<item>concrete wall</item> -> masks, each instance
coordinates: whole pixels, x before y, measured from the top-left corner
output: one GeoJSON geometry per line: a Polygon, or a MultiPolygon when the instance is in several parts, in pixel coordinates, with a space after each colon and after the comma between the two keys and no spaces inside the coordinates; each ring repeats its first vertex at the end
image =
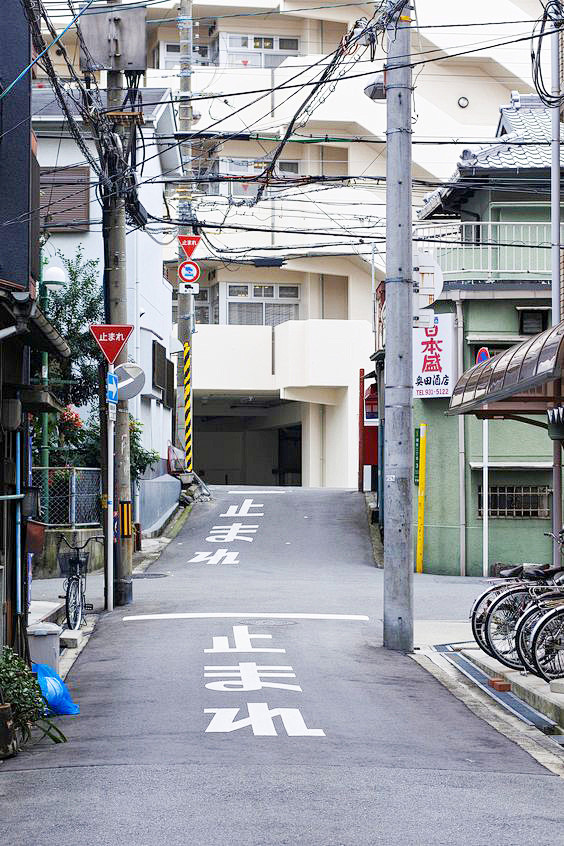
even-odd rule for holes
{"type": "Polygon", "coordinates": [[[166,474],[152,479],[145,479],[140,481],[140,518],[142,531],[155,530],[172,511],[178,502],[181,488],[180,480],[166,474]]]}
{"type": "MultiPolygon", "coordinates": [[[[42,555],[33,555],[32,574],[33,579],[54,578],[62,578],[57,558],[60,535],[64,536],[70,544],[82,545],[89,537],[99,537],[103,535],[101,526],[74,530],[62,528],[46,529],[44,550],[42,555]]],[[[103,544],[93,541],[89,546],[88,572],[99,569],[104,566],[104,549],[103,544]]],[[[60,544],[60,553],[71,553],[66,544],[60,544]]]]}

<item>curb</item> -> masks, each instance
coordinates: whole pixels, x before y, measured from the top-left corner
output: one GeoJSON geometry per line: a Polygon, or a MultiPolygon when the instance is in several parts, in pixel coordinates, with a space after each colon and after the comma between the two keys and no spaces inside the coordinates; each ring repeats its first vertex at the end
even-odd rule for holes
{"type": "Polygon", "coordinates": [[[552,720],[564,730],[564,694],[555,693],[551,691],[547,682],[531,674],[524,675],[520,670],[511,670],[479,649],[462,649],[461,654],[489,676],[501,678],[508,682],[514,695],[532,707],[552,720]]]}

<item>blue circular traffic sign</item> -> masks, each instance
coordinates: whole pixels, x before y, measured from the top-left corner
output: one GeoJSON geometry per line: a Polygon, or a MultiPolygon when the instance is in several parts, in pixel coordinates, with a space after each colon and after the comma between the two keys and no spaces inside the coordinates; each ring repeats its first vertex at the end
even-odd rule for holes
{"type": "Polygon", "coordinates": [[[201,272],[200,267],[195,261],[188,260],[181,263],[178,268],[178,275],[181,281],[186,283],[195,282],[200,278],[201,272]]]}

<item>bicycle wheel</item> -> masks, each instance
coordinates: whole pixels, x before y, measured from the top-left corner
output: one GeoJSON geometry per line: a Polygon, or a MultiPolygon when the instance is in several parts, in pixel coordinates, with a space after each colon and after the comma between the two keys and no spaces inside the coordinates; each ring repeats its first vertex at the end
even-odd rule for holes
{"type": "Polygon", "coordinates": [[[82,619],[82,602],[79,579],[77,578],[70,578],[68,582],[66,594],[66,613],[67,625],[70,630],[75,630],[79,629],[82,619]]]}
{"type": "Polygon", "coordinates": [[[533,662],[539,675],[547,681],[558,678],[564,677],[564,608],[556,608],[548,612],[538,621],[533,633],[531,653],[533,662]]]}
{"type": "Polygon", "coordinates": [[[506,666],[512,669],[521,669],[522,665],[517,655],[515,644],[515,630],[519,619],[532,600],[529,587],[518,586],[507,590],[493,602],[487,614],[484,629],[485,638],[490,650],[490,654],[506,666]]]}
{"type": "Polygon", "coordinates": [[[493,602],[501,593],[508,589],[507,584],[496,584],[489,587],[475,600],[470,613],[472,631],[475,641],[482,650],[488,654],[492,654],[485,639],[484,626],[487,613],[493,602]]]}
{"type": "Polygon", "coordinates": [[[546,613],[554,607],[555,601],[564,602],[564,597],[561,591],[553,593],[549,593],[540,600],[529,607],[520,618],[517,624],[515,632],[515,644],[517,655],[523,666],[529,672],[538,675],[538,671],[534,663],[532,653],[532,638],[535,626],[546,613]]]}

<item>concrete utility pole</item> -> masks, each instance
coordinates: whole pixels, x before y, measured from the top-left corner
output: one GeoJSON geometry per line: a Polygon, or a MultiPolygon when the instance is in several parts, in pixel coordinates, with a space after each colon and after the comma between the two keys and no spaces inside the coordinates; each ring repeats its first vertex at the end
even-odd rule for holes
{"type": "MultiPolygon", "coordinates": [[[[561,297],[560,284],[560,122],[560,108],[559,99],[551,110],[551,232],[552,325],[557,325],[561,319],[560,301],[561,297]]],[[[558,440],[553,440],[553,487],[552,532],[557,538],[562,528],[562,443],[558,440]]],[[[560,33],[557,22],[553,20],[554,32],[551,37],[551,93],[553,98],[560,98],[560,33]]],[[[560,566],[561,562],[560,545],[553,539],[553,566],[560,566]]]]}
{"type": "Polygon", "coordinates": [[[412,76],[409,64],[410,48],[410,8],[407,2],[401,12],[395,15],[388,28],[388,58],[386,64],[387,139],[386,238],[386,347],[385,374],[385,417],[386,421],[384,499],[384,645],[388,648],[407,652],[413,649],[413,586],[412,499],[413,467],[412,378],[412,309],[413,275],[412,255],[411,120],[412,76]]]}
{"type": "MultiPolygon", "coordinates": [[[[116,194],[120,184],[119,177],[115,180],[109,201],[107,234],[108,243],[106,252],[107,256],[106,278],[110,323],[115,324],[127,324],[126,243],[126,219],[124,199],[116,194]]],[[[131,502],[130,454],[129,414],[127,401],[119,401],[115,426],[115,457],[114,508],[119,510],[119,502],[131,502]]],[[[114,604],[118,606],[130,604],[132,600],[132,565],[133,537],[122,538],[120,533],[114,565],[114,604]]],[[[121,71],[110,70],[107,74],[107,105],[109,111],[121,112],[124,96],[124,77],[121,71]]],[[[119,132],[123,148],[127,149],[125,124],[121,121],[119,132]]],[[[127,361],[127,343],[115,361],[116,365],[127,361]]],[[[108,5],[119,5],[122,0],[108,0],[108,5]]],[[[121,46],[116,45],[117,52],[121,46]]],[[[109,454],[108,461],[113,459],[109,454]]]]}
{"type": "MultiPolygon", "coordinates": [[[[178,444],[184,449],[187,457],[187,472],[192,473],[191,459],[192,453],[192,423],[193,419],[191,378],[187,387],[188,393],[186,400],[190,406],[190,413],[185,415],[185,403],[184,372],[187,366],[191,371],[192,334],[194,330],[194,299],[192,294],[182,294],[178,292],[178,336],[184,351],[184,359],[179,358],[177,368],[177,390],[176,427],[178,444]]],[[[192,0],[181,0],[178,18],[180,53],[179,131],[188,133],[192,130],[193,116],[191,100],[192,96],[193,12],[192,0]]],[[[184,139],[180,148],[184,180],[178,187],[178,216],[186,225],[179,226],[179,235],[192,235],[192,186],[190,181],[193,175],[192,162],[192,142],[184,139]]],[[[184,255],[179,247],[179,259],[183,261],[184,255]]]]}

